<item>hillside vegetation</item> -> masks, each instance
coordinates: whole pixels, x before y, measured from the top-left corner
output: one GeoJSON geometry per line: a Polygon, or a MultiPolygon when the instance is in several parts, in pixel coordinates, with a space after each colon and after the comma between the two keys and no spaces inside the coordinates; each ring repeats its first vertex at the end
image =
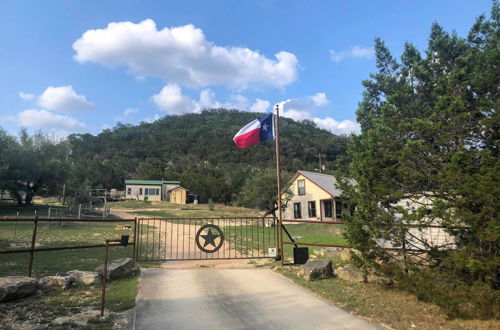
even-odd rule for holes
{"type": "MultiPolygon", "coordinates": [[[[167,116],[152,123],[143,122],[136,126],[120,123],[114,128],[105,130],[96,136],[89,134],[73,134],[63,141],[55,141],[43,133],[38,133],[31,136],[24,131],[18,140],[0,129],[0,140],[6,149],[0,160],[0,188],[12,192],[22,205],[22,195],[27,194],[26,204],[30,204],[33,195],[61,195],[63,183],[66,183],[66,196],[81,201],[89,196],[88,190],[92,188],[124,189],[124,179],[159,179],[178,180],[204,203],[210,199],[220,203],[235,203],[240,200],[244,206],[263,207],[262,203],[248,205],[254,198],[243,198],[240,194],[243,188],[259,195],[273,195],[275,188],[275,161],[273,140],[245,149],[237,149],[231,139],[238,130],[251,121],[263,115],[234,110],[214,109],[197,113],[167,116]],[[247,179],[264,174],[272,180],[260,190],[250,189],[248,185],[256,185],[247,179]]],[[[318,167],[318,155],[322,155],[323,162],[332,162],[346,153],[347,137],[335,135],[318,128],[310,121],[297,122],[282,117],[281,124],[283,171],[285,181],[288,174],[300,169],[313,169],[318,167]]]]}

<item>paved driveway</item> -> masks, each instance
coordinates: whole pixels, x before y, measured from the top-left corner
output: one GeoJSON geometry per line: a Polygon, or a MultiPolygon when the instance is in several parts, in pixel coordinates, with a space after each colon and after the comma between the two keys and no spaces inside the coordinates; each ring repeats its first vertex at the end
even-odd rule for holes
{"type": "Polygon", "coordinates": [[[199,269],[143,269],[140,281],[140,287],[134,319],[132,326],[135,329],[337,329],[381,329],[381,327],[358,318],[313,294],[284,277],[268,269],[199,269]]]}

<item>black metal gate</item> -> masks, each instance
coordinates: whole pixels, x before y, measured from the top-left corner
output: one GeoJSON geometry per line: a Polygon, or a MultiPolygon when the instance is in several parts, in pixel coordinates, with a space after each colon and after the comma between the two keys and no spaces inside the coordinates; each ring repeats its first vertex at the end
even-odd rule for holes
{"type": "Polygon", "coordinates": [[[228,259],[275,258],[277,253],[277,231],[273,218],[138,218],[137,247],[137,261],[164,261],[187,260],[228,259]]]}

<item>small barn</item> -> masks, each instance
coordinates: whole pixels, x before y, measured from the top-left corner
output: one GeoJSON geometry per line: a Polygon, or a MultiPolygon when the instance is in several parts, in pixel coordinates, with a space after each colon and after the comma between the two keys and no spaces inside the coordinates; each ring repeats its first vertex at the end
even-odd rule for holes
{"type": "Polygon", "coordinates": [[[187,203],[188,191],[189,190],[180,186],[176,187],[169,190],[169,199],[170,203],[182,204],[186,204],[187,203]]]}
{"type": "Polygon", "coordinates": [[[181,182],[180,181],[160,180],[125,180],[126,192],[126,199],[137,200],[143,200],[147,196],[149,201],[171,201],[170,195],[172,191],[176,191],[176,200],[180,201],[174,203],[185,204],[188,190],[180,186],[181,182]],[[184,198],[181,200],[182,194],[177,192],[176,188],[180,188],[185,191],[184,198]],[[183,200],[183,203],[179,202],[183,200]]]}

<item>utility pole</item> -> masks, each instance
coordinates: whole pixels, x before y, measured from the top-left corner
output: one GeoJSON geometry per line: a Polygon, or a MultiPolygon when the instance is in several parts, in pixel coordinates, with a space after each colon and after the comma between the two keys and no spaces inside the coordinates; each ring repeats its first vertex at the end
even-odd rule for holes
{"type": "Polygon", "coordinates": [[[66,149],[65,166],[65,176],[63,185],[62,190],[62,204],[64,207],[65,203],[66,187],[66,180],[68,163],[69,149],[69,142],[68,140],[67,151],[66,149]]]}
{"type": "Polygon", "coordinates": [[[322,168],[323,170],[322,164],[322,160],[321,153],[318,154],[319,158],[319,172],[322,173],[322,168]]]}

